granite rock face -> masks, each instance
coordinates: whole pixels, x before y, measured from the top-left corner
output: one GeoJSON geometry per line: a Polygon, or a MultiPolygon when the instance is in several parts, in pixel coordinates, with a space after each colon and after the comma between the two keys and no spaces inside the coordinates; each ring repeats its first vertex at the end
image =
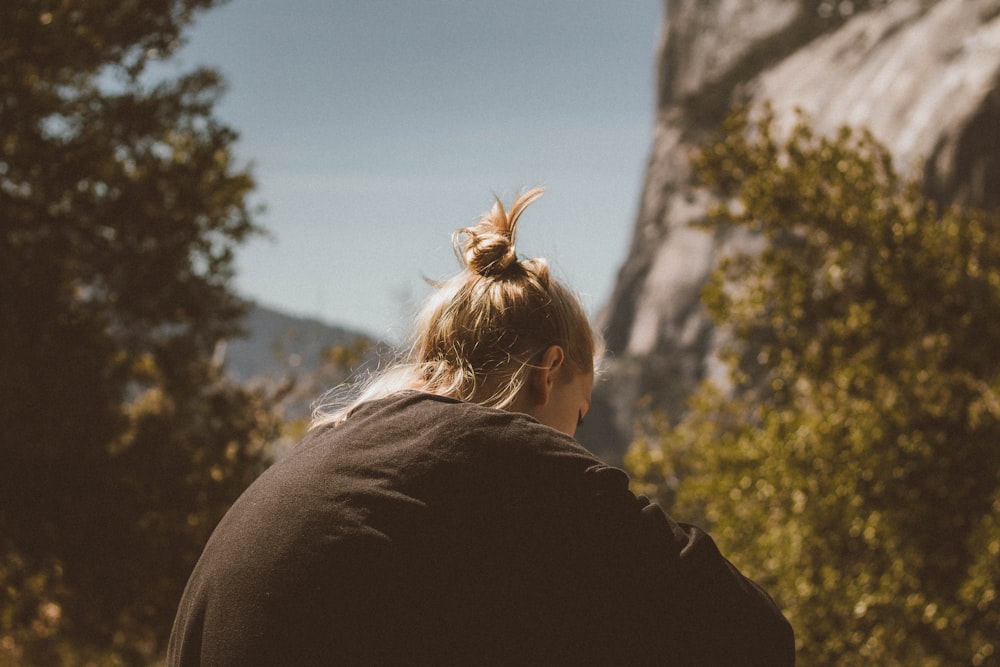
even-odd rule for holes
{"type": "Polygon", "coordinates": [[[772,104],[781,122],[792,122],[795,108],[803,109],[818,132],[831,133],[844,124],[868,129],[891,150],[902,173],[924,175],[926,191],[941,202],[960,201],[988,207],[1000,206],[1000,0],[870,0],[866,2],[802,0],[665,0],[665,21],[660,48],[658,106],[654,140],[630,249],[602,319],[610,354],[606,370],[595,391],[594,416],[579,435],[582,442],[608,458],[619,458],[631,440],[640,400],[662,410],[673,420],[683,413],[685,399],[702,379],[722,373],[714,357],[719,338],[700,303],[699,293],[718,256],[728,244],[753,243],[749,238],[715,238],[688,226],[706,210],[706,196],[692,188],[688,154],[715,130],[733,104],[772,104]]]}

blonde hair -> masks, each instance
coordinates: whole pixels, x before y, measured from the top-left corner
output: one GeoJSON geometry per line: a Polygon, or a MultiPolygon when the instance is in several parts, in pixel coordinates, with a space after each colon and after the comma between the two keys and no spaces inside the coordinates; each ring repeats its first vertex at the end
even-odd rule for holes
{"type": "Polygon", "coordinates": [[[551,274],[546,259],[518,259],[515,246],[517,224],[524,210],[544,192],[540,187],[524,192],[506,210],[499,198],[474,226],[461,229],[452,234],[453,248],[463,269],[455,276],[438,284],[418,314],[411,344],[402,360],[374,374],[345,400],[327,399],[315,408],[311,428],[343,422],[359,404],[406,390],[422,391],[502,409],[510,407],[525,383],[530,368],[551,345],[562,346],[568,366],[577,371],[592,370],[604,344],[593,329],[577,296],[551,274]]]}

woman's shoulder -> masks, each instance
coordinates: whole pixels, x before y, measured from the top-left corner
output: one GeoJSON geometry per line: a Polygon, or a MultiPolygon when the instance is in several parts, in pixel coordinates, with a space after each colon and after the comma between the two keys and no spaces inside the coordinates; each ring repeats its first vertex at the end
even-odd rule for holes
{"type": "Polygon", "coordinates": [[[529,415],[480,405],[434,394],[416,391],[405,391],[362,404],[340,425],[323,427],[309,434],[301,447],[322,446],[332,441],[365,443],[368,448],[378,443],[395,448],[408,446],[439,448],[449,458],[465,454],[494,455],[505,457],[538,456],[549,454],[573,455],[590,459],[592,463],[600,463],[573,438],[540,423],[529,415]]]}

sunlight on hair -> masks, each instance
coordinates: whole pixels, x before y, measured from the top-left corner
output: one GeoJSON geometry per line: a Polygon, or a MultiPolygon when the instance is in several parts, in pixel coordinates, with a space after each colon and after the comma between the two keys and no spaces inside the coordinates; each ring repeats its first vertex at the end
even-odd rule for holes
{"type": "Polygon", "coordinates": [[[558,345],[564,349],[568,364],[577,371],[596,369],[598,357],[603,353],[603,341],[592,327],[577,294],[551,275],[545,258],[519,259],[516,250],[516,233],[519,220],[527,207],[545,192],[538,187],[522,193],[507,209],[498,198],[474,226],[458,229],[452,236],[454,250],[462,269],[456,276],[438,283],[416,316],[410,346],[400,358],[372,374],[355,388],[337,387],[321,399],[314,411],[311,428],[343,422],[359,404],[409,390],[426,392],[501,409],[511,406],[522,388],[531,365],[549,346],[558,345]]]}

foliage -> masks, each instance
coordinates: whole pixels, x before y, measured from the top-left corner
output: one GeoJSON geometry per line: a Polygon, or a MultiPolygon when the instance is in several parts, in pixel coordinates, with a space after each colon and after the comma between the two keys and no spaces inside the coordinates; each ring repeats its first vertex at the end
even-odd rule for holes
{"type": "Polygon", "coordinates": [[[229,503],[261,468],[263,444],[274,432],[268,397],[227,384],[210,360],[217,341],[235,333],[244,307],[230,289],[234,248],[257,230],[245,200],[254,183],[247,172],[234,167],[230,149],[236,135],[211,115],[222,85],[216,73],[202,69],[154,85],[145,74],[151,61],[174,51],[194,12],[215,4],[215,0],[0,2],[0,388],[3,464],[0,472],[0,664],[140,664],[157,654],[169,630],[179,593],[207,535],[229,503]]]}
{"type": "Polygon", "coordinates": [[[803,116],[784,141],[778,139],[770,110],[756,123],[743,111],[728,119],[723,137],[698,153],[695,166],[703,180],[721,199],[704,224],[720,236],[744,229],[763,241],[757,251],[731,254],[720,264],[703,295],[709,311],[731,340],[723,352],[732,372],[730,387],[704,386],[693,398],[689,414],[673,427],[662,427],[632,448],[628,464],[654,487],[680,475],[665,498],[678,514],[706,522],[737,563],[774,593],[795,627],[802,665],[997,665],[1000,657],[1000,345],[1000,217],[957,207],[943,209],[922,197],[918,182],[904,182],[895,172],[890,154],[868,134],[844,129],[834,137],[816,137],[803,116]]]}
{"type": "Polygon", "coordinates": [[[277,457],[284,455],[306,435],[313,418],[312,412],[343,392],[349,392],[354,383],[365,377],[366,370],[377,364],[381,355],[389,354],[389,350],[382,348],[374,341],[364,336],[359,336],[341,343],[325,346],[321,351],[318,367],[301,376],[293,375],[285,379],[287,391],[276,405],[276,409],[281,418],[280,435],[273,444],[273,454],[277,457]]]}

